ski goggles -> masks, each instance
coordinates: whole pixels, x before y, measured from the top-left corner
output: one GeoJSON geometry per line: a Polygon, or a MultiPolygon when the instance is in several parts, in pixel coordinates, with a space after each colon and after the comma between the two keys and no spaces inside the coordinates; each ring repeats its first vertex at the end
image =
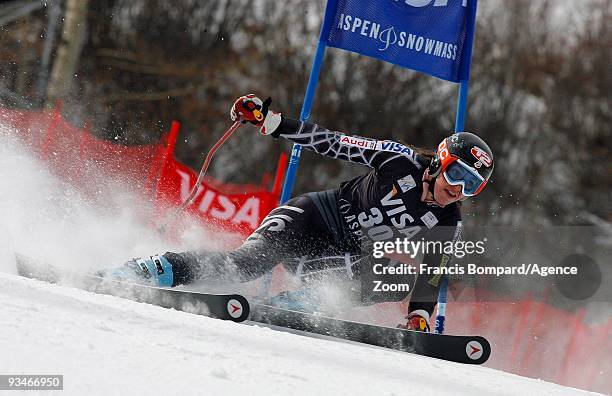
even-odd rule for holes
{"type": "Polygon", "coordinates": [[[482,188],[486,184],[486,180],[472,168],[459,159],[457,159],[447,166],[443,173],[445,180],[451,185],[462,185],[462,194],[465,196],[473,196],[478,194],[482,188]]]}

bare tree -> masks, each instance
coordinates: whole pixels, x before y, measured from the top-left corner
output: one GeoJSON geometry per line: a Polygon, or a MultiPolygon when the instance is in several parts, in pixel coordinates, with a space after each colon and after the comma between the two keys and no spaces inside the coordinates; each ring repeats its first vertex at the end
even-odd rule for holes
{"type": "Polygon", "coordinates": [[[82,48],[86,38],[86,24],[89,0],[68,0],[66,6],[66,10],[61,42],[57,51],[56,58],[54,62],[48,87],[46,105],[53,106],[57,100],[64,98],[70,90],[78,67],[82,48]]]}

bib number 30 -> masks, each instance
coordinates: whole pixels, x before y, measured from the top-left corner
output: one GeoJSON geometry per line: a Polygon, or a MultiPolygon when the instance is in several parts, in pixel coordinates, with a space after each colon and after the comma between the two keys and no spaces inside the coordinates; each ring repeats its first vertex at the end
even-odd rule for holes
{"type": "Polygon", "coordinates": [[[384,219],[383,214],[378,208],[374,207],[370,209],[371,214],[369,215],[365,212],[360,213],[357,218],[360,226],[367,230],[368,237],[375,241],[378,241],[390,239],[393,237],[393,232],[392,228],[387,225],[381,224],[384,219]]]}

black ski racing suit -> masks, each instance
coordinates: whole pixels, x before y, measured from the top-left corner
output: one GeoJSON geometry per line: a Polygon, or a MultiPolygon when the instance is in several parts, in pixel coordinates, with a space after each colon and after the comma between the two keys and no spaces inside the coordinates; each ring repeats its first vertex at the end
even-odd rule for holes
{"type": "MultiPolygon", "coordinates": [[[[350,277],[359,276],[362,263],[371,259],[373,241],[388,241],[400,238],[448,241],[458,241],[461,233],[461,221],[459,205],[455,203],[444,207],[432,206],[421,201],[423,173],[427,163],[411,149],[397,142],[373,140],[331,131],[315,124],[305,123],[284,117],[272,136],[285,138],[299,144],[304,148],[329,157],[361,164],[371,168],[370,172],[343,183],[336,189],[306,194],[293,198],[271,211],[259,226],[237,250],[226,252],[212,252],[206,251],[178,253],[169,252],[164,255],[173,265],[174,285],[188,283],[196,279],[220,279],[245,281],[261,277],[280,262],[299,277],[305,278],[312,274],[328,271],[343,272],[350,277]]],[[[440,275],[419,275],[413,289],[409,310],[424,309],[432,315],[440,283],[440,275]]],[[[432,266],[446,266],[450,257],[438,252],[425,255],[422,262],[432,266]]],[[[401,293],[392,300],[402,300],[408,293],[401,293]]]]}

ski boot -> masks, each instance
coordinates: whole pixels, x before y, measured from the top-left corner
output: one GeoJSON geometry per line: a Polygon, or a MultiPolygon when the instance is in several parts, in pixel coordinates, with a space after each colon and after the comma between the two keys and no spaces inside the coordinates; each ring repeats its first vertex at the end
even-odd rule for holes
{"type": "Polygon", "coordinates": [[[123,266],[116,268],[101,270],[96,273],[97,276],[114,280],[123,281],[152,286],[161,287],[172,287],[174,279],[172,265],[164,256],[156,255],[146,259],[137,258],[127,262],[123,266]]]}

